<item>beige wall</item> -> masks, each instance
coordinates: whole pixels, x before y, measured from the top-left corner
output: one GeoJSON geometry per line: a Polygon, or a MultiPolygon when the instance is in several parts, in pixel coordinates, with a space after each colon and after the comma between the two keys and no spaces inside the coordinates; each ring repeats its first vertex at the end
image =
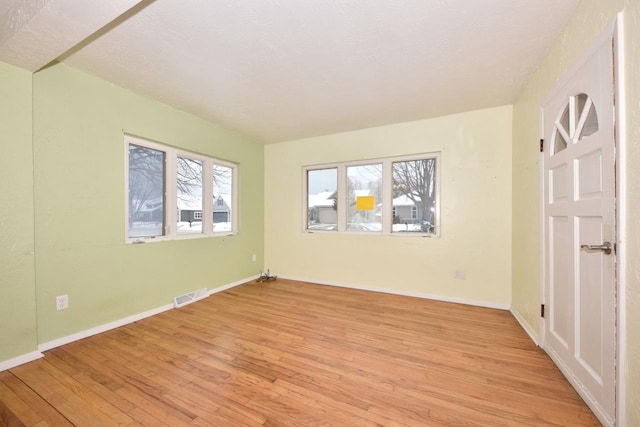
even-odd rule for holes
{"type": "Polygon", "coordinates": [[[627,327],[626,340],[627,349],[625,365],[626,373],[626,416],[627,426],[640,426],[640,222],[637,217],[640,212],[640,1],[630,1],[625,12],[625,24],[627,96],[627,152],[625,176],[627,180],[628,190],[627,207],[625,212],[627,216],[627,231],[622,238],[626,240],[627,250],[626,280],[624,288],[626,292],[626,323],[627,327]]]}
{"type": "Polygon", "coordinates": [[[265,146],[265,265],[275,274],[321,282],[387,289],[394,291],[463,299],[504,306],[509,306],[511,298],[510,270],[511,256],[511,130],[512,108],[505,106],[443,117],[269,145],[265,146]],[[303,208],[302,167],[308,165],[412,154],[433,151],[442,151],[441,180],[441,237],[392,236],[307,233],[303,232],[303,208]],[[465,269],[467,280],[454,280],[454,269],[465,269]]]}
{"type": "Polygon", "coordinates": [[[32,352],[36,351],[36,323],[35,300],[33,210],[33,198],[32,135],[32,121],[31,117],[32,101],[31,73],[0,62],[0,193],[2,200],[0,204],[0,326],[0,362],[32,352]]]}
{"type": "Polygon", "coordinates": [[[640,132],[637,127],[640,122],[640,55],[639,51],[640,29],[640,2],[616,0],[583,0],[570,21],[539,68],[526,85],[514,106],[513,138],[513,309],[523,317],[532,330],[538,331],[540,295],[539,256],[540,244],[539,209],[538,121],[539,105],[556,84],[607,25],[613,21],[617,12],[625,9],[626,29],[625,35],[627,63],[627,108],[629,128],[626,136],[628,149],[626,176],[629,187],[627,214],[629,219],[627,233],[620,238],[628,244],[625,291],[627,304],[627,352],[619,356],[619,360],[626,364],[626,426],[640,426],[640,331],[640,268],[637,263],[640,258],[640,226],[634,218],[640,210],[640,146],[640,132]]]}

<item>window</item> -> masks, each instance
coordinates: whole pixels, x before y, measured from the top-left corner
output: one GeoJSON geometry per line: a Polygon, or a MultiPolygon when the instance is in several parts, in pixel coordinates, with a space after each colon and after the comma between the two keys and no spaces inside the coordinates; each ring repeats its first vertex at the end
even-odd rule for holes
{"type": "Polygon", "coordinates": [[[420,155],[326,165],[310,166],[303,168],[305,195],[305,211],[306,231],[311,232],[317,231],[358,232],[372,234],[398,234],[439,235],[439,208],[438,173],[439,153],[429,153],[420,155]]]}
{"type": "Polygon", "coordinates": [[[346,229],[349,231],[382,231],[382,219],[380,215],[380,209],[376,209],[376,204],[381,202],[382,190],[382,163],[370,164],[350,166],[346,166],[347,176],[347,222],[346,229]]]}
{"type": "Polygon", "coordinates": [[[392,183],[393,205],[396,209],[396,218],[392,227],[392,231],[397,233],[418,232],[433,233],[435,225],[436,171],[436,164],[437,158],[422,158],[408,160],[392,161],[392,183]]]}
{"type": "Polygon", "coordinates": [[[165,232],[165,182],[166,178],[165,157],[165,152],[136,144],[129,144],[128,151],[128,189],[128,234],[129,238],[163,236],[165,232]]]}
{"type": "Polygon", "coordinates": [[[215,202],[213,212],[213,221],[212,228],[213,232],[229,232],[233,231],[233,227],[231,207],[235,200],[233,188],[234,188],[234,168],[224,165],[214,164],[212,169],[214,198],[215,202]]]}
{"type": "Polygon", "coordinates": [[[237,194],[236,184],[237,166],[220,160],[180,150],[128,135],[125,136],[127,185],[126,211],[127,224],[126,231],[126,241],[131,242],[143,242],[149,239],[163,240],[187,237],[204,237],[221,233],[228,234],[237,232],[237,194]],[[216,216],[218,210],[224,217],[216,216]],[[216,224],[223,221],[224,225],[216,224]]]}
{"type": "Polygon", "coordinates": [[[177,155],[176,184],[178,214],[176,228],[178,234],[202,234],[202,228],[203,192],[203,161],[177,155]],[[200,212],[200,216],[199,221],[195,216],[195,212],[200,212]]]}
{"type": "Polygon", "coordinates": [[[308,230],[314,230],[337,231],[337,199],[336,199],[338,179],[338,169],[336,167],[310,170],[306,171],[307,195],[306,205],[307,219],[306,221],[308,230]]]}

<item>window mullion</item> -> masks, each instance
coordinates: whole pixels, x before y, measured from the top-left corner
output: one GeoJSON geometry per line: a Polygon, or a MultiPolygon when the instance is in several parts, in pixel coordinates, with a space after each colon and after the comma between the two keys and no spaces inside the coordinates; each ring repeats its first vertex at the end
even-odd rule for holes
{"type": "Polygon", "coordinates": [[[213,162],[209,159],[205,159],[203,162],[203,184],[202,195],[203,199],[202,204],[202,226],[203,234],[210,235],[213,233],[213,162]]]}
{"type": "Polygon", "coordinates": [[[337,204],[337,231],[342,232],[346,231],[347,213],[347,209],[346,207],[348,202],[347,179],[346,164],[342,164],[338,166],[338,180],[336,200],[337,204]]]}
{"type": "Polygon", "coordinates": [[[232,222],[231,233],[237,233],[239,229],[239,213],[238,215],[239,207],[239,194],[238,173],[238,169],[236,165],[231,168],[232,174],[232,185],[231,189],[232,195],[232,214],[231,212],[232,222]]]}
{"type": "Polygon", "coordinates": [[[166,170],[165,193],[165,204],[166,237],[175,238],[177,234],[177,211],[178,207],[177,200],[177,152],[171,149],[167,149],[165,159],[166,157],[166,170]]]}
{"type": "Polygon", "coordinates": [[[125,143],[125,148],[124,152],[125,158],[125,168],[124,172],[125,178],[124,182],[125,188],[125,217],[124,215],[125,223],[125,242],[130,239],[131,227],[132,220],[130,220],[130,216],[133,216],[131,203],[130,198],[130,154],[130,146],[131,142],[125,137],[124,141],[125,143]]]}
{"type": "Polygon", "coordinates": [[[393,195],[392,186],[392,161],[386,158],[383,162],[383,173],[382,208],[381,218],[382,224],[382,230],[383,234],[390,234],[392,229],[392,214],[393,210],[392,205],[393,201],[392,193],[393,195]]]}

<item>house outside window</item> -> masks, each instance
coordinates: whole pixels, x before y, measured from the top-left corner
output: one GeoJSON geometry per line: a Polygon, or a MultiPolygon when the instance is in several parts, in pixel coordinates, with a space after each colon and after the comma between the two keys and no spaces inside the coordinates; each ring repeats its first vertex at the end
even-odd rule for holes
{"type": "Polygon", "coordinates": [[[440,153],[427,153],[419,155],[348,162],[329,165],[317,165],[303,167],[303,174],[305,193],[304,215],[305,231],[310,232],[356,232],[377,234],[432,235],[439,236],[439,165],[440,153]]]}
{"type": "Polygon", "coordinates": [[[125,135],[126,215],[126,242],[130,243],[181,238],[205,237],[223,233],[227,235],[237,233],[237,165],[210,157],[188,152],[129,135],[125,135]],[[220,210],[224,210],[224,217],[216,216],[220,210]],[[216,224],[216,219],[224,219],[216,224]]]}

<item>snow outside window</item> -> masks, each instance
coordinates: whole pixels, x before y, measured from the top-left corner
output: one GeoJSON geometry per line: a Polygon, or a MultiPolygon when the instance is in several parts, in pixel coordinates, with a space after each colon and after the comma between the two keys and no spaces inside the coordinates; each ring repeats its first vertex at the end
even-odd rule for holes
{"type": "Polygon", "coordinates": [[[215,203],[213,211],[213,217],[212,232],[233,232],[233,224],[231,210],[235,200],[234,190],[234,168],[222,165],[214,164],[213,169],[212,177],[214,197],[215,203]]]}
{"type": "Polygon", "coordinates": [[[202,226],[203,194],[203,161],[181,156],[177,156],[177,169],[176,184],[178,211],[178,215],[176,227],[178,234],[202,234],[203,231],[202,226]],[[200,218],[196,218],[196,212],[200,213],[200,218]]]}
{"type": "Polygon", "coordinates": [[[237,165],[199,154],[191,153],[129,135],[125,135],[126,165],[125,170],[126,180],[126,233],[125,238],[128,243],[140,243],[148,241],[212,236],[219,234],[233,234],[237,232],[237,190],[236,185],[237,165]]]}
{"type": "Polygon", "coordinates": [[[440,153],[427,153],[418,155],[340,163],[331,165],[307,166],[303,168],[303,175],[305,194],[304,216],[305,230],[309,232],[339,232],[371,234],[426,235],[439,236],[439,166],[440,153]]]}
{"type": "Polygon", "coordinates": [[[129,231],[128,236],[132,238],[139,237],[152,237],[163,236],[165,232],[165,193],[164,189],[166,174],[165,160],[166,152],[135,144],[129,144],[128,151],[129,166],[128,183],[128,213],[127,218],[129,231]]]}
{"type": "Polygon", "coordinates": [[[306,191],[307,195],[306,202],[306,228],[311,231],[315,230],[328,231],[337,231],[337,210],[338,206],[336,197],[337,193],[338,177],[338,170],[334,167],[330,167],[306,171],[306,191]]]}

